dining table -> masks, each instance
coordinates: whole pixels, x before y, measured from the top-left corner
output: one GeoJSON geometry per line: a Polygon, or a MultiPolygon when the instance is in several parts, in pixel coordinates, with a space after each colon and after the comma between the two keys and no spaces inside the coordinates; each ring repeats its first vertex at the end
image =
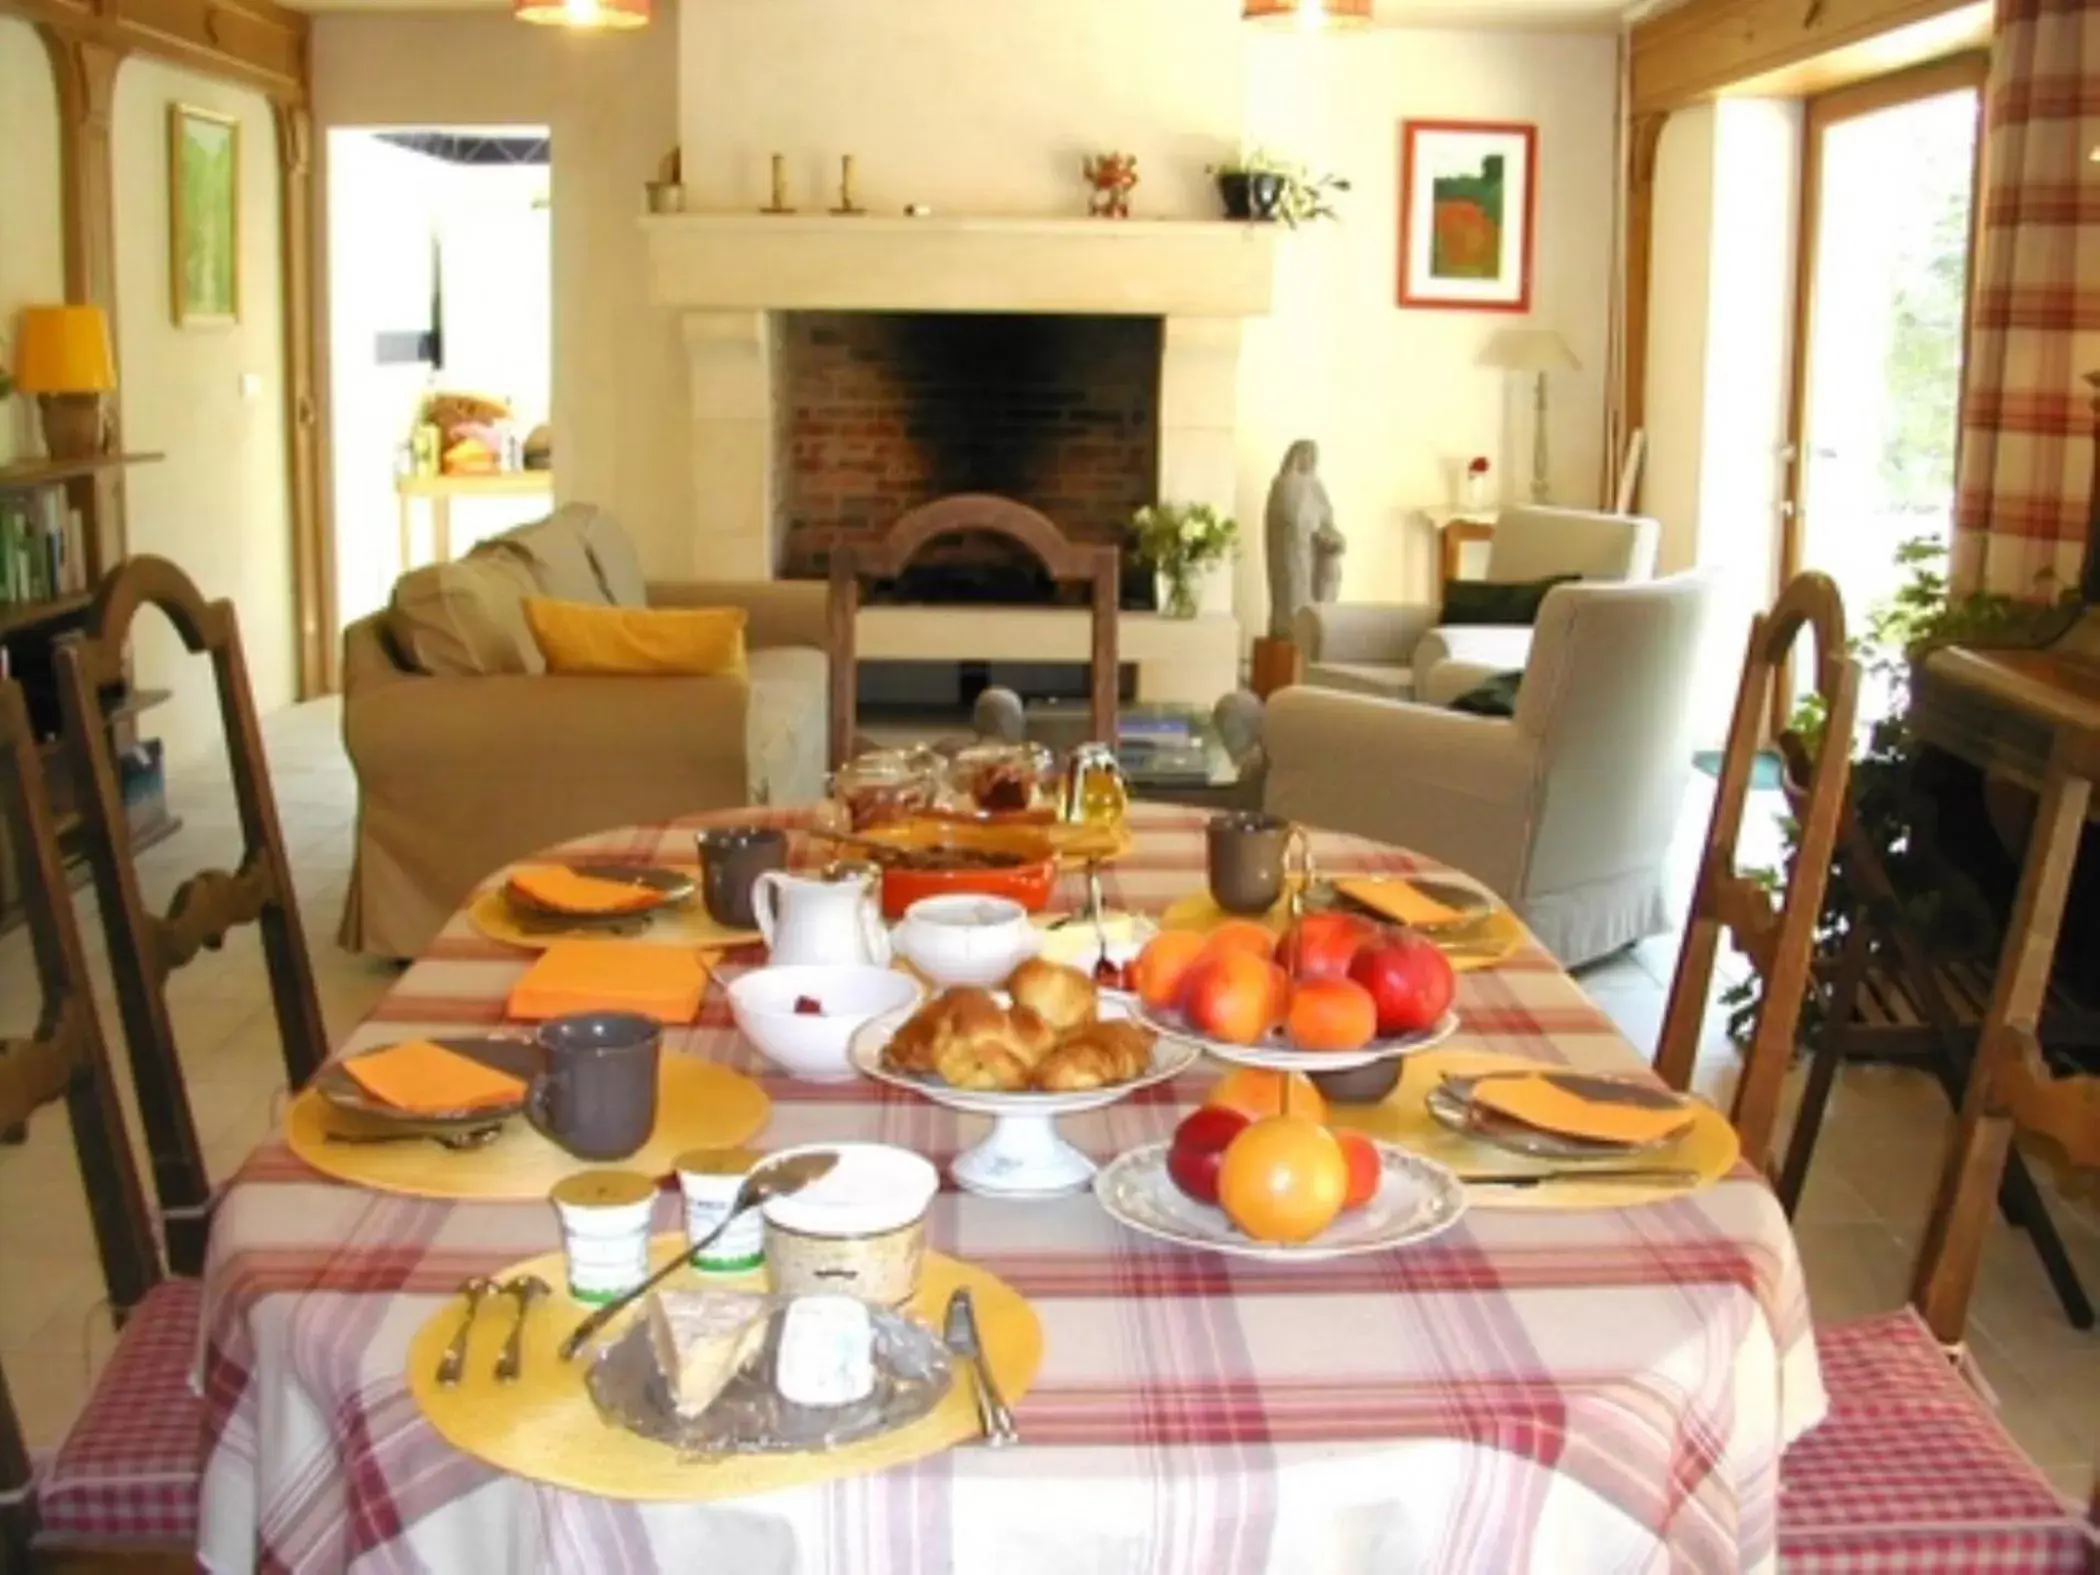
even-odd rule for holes
{"type": "MultiPolygon", "coordinates": [[[[1439,1236],[1400,1248],[1318,1262],[1273,1262],[1201,1251],[1127,1231],[1089,1194],[1001,1200],[943,1187],[928,1220],[931,1246],[994,1273],[1029,1300],[1042,1326],[1042,1365],[1015,1409],[1022,1441],[1002,1450],[973,1443],[865,1475],[712,1502],[633,1502],[550,1487],[489,1466],[447,1444],[418,1410],[405,1369],[410,1340],[467,1280],[560,1244],[548,1203],[402,1196],[329,1180],[296,1157],[280,1130],[224,1185],[210,1237],[199,1375],[208,1418],[199,1557],[213,1571],[293,1570],[862,1572],[1609,1571],[1723,1571],[1774,1567],[1781,1454],[1826,1408],[1801,1261],[1774,1193],[1747,1163],[1707,1187],[1634,1206],[1513,1209],[1476,1204],[1439,1236]]],[[[874,1081],[801,1083],[767,1067],[712,990],[693,1024],[667,1030],[664,1053],[717,1061],[759,1080],[773,1104],[759,1147],[865,1139],[916,1149],[944,1167],[987,1123],[874,1081]]],[[[1577,981],[1527,935],[1501,964],[1460,975],[1458,1042],[1558,1066],[1637,1073],[1647,1064],[1577,981]]],[[[461,909],[336,1053],[411,1037],[496,1029],[530,953],[484,937],[461,909]]],[[[1102,872],[1112,906],[1154,914],[1205,884],[1205,815],[1185,808],[1132,805],[1129,851],[1102,872]]],[[[585,836],[539,858],[693,868],[696,831],[722,825],[785,825],[799,862],[821,861],[807,809],[741,809],[585,836]]],[[[1201,1058],[1180,1077],[1059,1125],[1096,1162],[1168,1136],[1221,1070],[1201,1058]]],[[[1314,830],[1310,847],[1322,873],[1456,874],[1398,848],[1314,830]]],[[[755,946],[719,956],[722,975],[764,964],[755,946]]],[[[655,1229],[678,1229],[678,1196],[658,1195],[655,1229]]],[[[1076,873],[1052,901],[1081,901],[1076,873]]]]}

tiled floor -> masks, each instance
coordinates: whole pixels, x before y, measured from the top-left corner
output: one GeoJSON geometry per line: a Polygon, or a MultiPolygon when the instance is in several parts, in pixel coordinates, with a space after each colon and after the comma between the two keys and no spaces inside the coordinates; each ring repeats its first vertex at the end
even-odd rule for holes
{"type": "MultiPolygon", "coordinates": [[[[1949,1115],[1938,1091],[1922,1074],[1852,1067],[1838,1087],[1796,1228],[1819,1320],[1832,1321],[1899,1306],[1949,1115]]],[[[63,1120],[36,1122],[26,1144],[0,1153],[0,1358],[33,1445],[56,1442],[111,1343],[84,1212],[63,1120]]],[[[2100,1333],[2081,1334],[2067,1326],[2024,1239],[2001,1224],[1990,1244],[1972,1323],[1972,1343],[2008,1426],[2066,1491],[2084,1497],[2100,1459],[2100,1333]]],[[[344,955],[332,940],[349,866],[353,787],[339,740],[339,709],[329,701],[280,712],[264,724],[272,771],[330,1034],[340,1038],[389,985],[395,970],[344,955]]],[[[181,972],[170,989],[201,1133],[215,1175],[225,1175],[274,1121],[283,1083],[263,970],[252,927],[181,972]]],[[[222,761],[173,775],[169,795],[185,831],[143,857],[149,899],[163,904],[182,875],[237,856],[238,836],[222,761]]],[[[1674,960],[1675,942],[1663,939],[1585,972],[1582,982],[1644,1054],[1652,1051],[1674,960]]],[[[2055,1200],[2055,1211],[2089,1289],[2100,1296],[2100,1202],[2089,1188],[2084,1201],[2055,1200]]],[[[30,993],[26,940],[19,932],[0,940],[0,1034],[22,1031],[30,993]]],[[[1710,783],[1698,777],[1679,830],[1683,887],[1710,807],[1710,783]]],[[[1717,1088],[1733,1067],[1713,1010],[1701,1078],[1717,1088]]],[[[98,967],[103,948],[92,902],[82,897],[83,930],[98,967]]],[[[104,1022],[114,1034],[118,1018],[105,993],[104,1022]]]]}

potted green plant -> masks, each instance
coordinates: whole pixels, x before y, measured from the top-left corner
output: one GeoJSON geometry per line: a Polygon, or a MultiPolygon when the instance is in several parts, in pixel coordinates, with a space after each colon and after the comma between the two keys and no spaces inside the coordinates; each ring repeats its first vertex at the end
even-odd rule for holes
{"type": "Polygon", "coordinates": [[[1202,503],[1163,503],[1138,509],[1128,526],[1137,552],[1155,571],[1160,611],[1175,618],[1192,618],[1198,610],[1198,582],[1203,572],[1238,556],[1239,526],[1235,520],[1202,503]]]}
{"type": "Polygon", "coordinates": [[[1332,199],[1351,188],[1347,179],[1331,174],[1312,176],[1303,165],[1281,159],[1256,148],[1237,159],[1211,169],[1228,219],[1252,222],[1283,222],[1291,227],[1321,219],[1339,219],[1332,199]]]}

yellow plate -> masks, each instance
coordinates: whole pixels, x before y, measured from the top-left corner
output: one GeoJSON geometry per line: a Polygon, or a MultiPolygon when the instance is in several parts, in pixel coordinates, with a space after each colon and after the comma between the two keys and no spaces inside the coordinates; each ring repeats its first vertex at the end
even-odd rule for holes
{"type": "MultiPolygon", "coordinates": [[[[1480,919],[1447,932],[1418,931],[1445,953],[1455,972],[1463,973],[1491,968],[1505,960],[1525,943],[1528,931],[1510,908],[1498,906],[1480,919]]],[[[1230,914],[1218,907],[1207,891],[1196,891],[1174,900],[1161,915],[1160,928],[1194,930],[1205,934],[1229,919],[1249,917],[1230,914]]],[[[1280,935],[1288,925],[1287,899],[1254,919],[1280,935]]]]}
{"type": "MultiPolygon", "coordinates": [[[[498,1277],[535,1273],[558,1292],[527,1323],[519,1379],[499,1386],[491,1374],[512,1321],[501,1315],[477,1319],[462,1381],[451,1389],[437,1386],[433,1373],[459,1326],[462,1304],[456,1297],[426,1323],[412,1342],[408,1358],[409,1387],[423,1416],[455,1448],[520,1477],[616,1500],[711,1502],[861,1475],[927,1457],[979,1435],[971,1376],[959,1367],[949,1392],[931,1414],[898,1430],[825,1452],[682,1460],[673,1447],[604,1423],[586,1389],[587,1360],[562,1362],[556,1347],[587,1310],[560,1294],[566,1278],[558,1251],[513,1265],[498,1277]]],[[[988,1360],[1007,1400],[1016,1403],[1032,1384],[1043,1354],[1041,1324],[1029,1303],[1005,1282],[983,1270],[929,1250],[909,1313],[938,1330],[949,1294],[960,1285],[971,1289],[988,1360]]],[[[671,1284],[763,1291],[764,1272],[740,1276],[674,1277],[671,1284]]],[[[684,1236],[665,1235],[652,1242],[652,1261],[659,1265],[687,1246],[684,1236]]],[[[612,1339],[635,1313],[615,1321],[603,1338],[612,1339]]]]}
{"type": "MultiPolygon", "coordinates": [[[[1450,1130],[1429,1113],[1425,1097],[1446,1072],[1462,1075],[1517,1069],[1536,1070],[1547,1064],[1526,1058],[1477,1050],[1439,1049],[1406,1057],[1400,1084],[1378,1105],[1332,1105],[1328,1119],[1332,1125],[1352,1128],[1422,1153],[1462,1173],[1520,1173],[1557,1168],[1554,1161],[1536,1160],[1450,1130]]],[[[1698,1172],[1699,1181],[1686,1185],[1556,1181],[1534,1187],[1472,1186],[1466,1189],[1470,1208],[1540,1210],[1622,1207],[1689,1196],[1718,1180],[1734,1168],[1741,1153],[1737,1135],[1723,1114],[1701,1101],[1694,1101],[1690,1129],[1675,1143],[1618,1159],[1589,1162],[1600,1166],[1657,1166],[1698,1172]]]]}
{"type": "MultiPolygon", "coordinates": [[[[455,1152],[424,1138],[366,1144],[328,1140],[330,1105],[310,1088],[293,1099],[286,1116],[286,1143],[302,1160],[325,1175],[379,1191],[425,1197],[493,1199],[543,1199],[556,1183],[577,1171],[599,1167],[600,1163],[576,1158],[533,1129],[522,1116],[511,1118],[500,1135],[481,1148],[455,1152]]],[[[770,1098],[757,1083],[742,1074],[694,1056],[666,1052],[661,1062],[658,1121],[655,1133],[637,1154],[612,1165],[656,1176],[669,1175],[677,1155],[691,1148],[736,1147],[762,1131],[770,1117],[770,1098]]]]}
{"type": "Polygon", "coordinates": [[[522,925],[500,886],[479,892],[466,910],[471,923],[484,935],[502,943],[529,950],[544,950],[560,940],[583,936],[620,934],[637,942],[713,950],[760,942],[762,938],[757,930],[735,930],[716,924],[697,897],[686,902],[632,917],[638,929],[629,936],[599,924],[566,929],[522,925]]]}

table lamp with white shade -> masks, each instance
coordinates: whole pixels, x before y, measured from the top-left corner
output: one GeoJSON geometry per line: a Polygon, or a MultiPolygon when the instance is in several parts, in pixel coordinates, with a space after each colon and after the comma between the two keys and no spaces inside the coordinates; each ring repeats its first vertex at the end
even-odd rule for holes
{"type": "Polygon", "coordinates": [[[116,387],[108,320],[101,307],[89,305],[34,305],[22,307],[18,315],[14,379],[20,392],[38,395],[46,453],[54,461],[91,458],[103,452],[106,430],[102,396],[116,387]]]}
{"type": "Polygon", "coordinates": [[[1512,328],[1500,330],[1489,340],[1480,357],[1480,364],[1507,371],[1535,374],[1533,464],[1531,494],[1533,501],[1542,503],[1548,500],[1547,376],[1551,371],[1580,370],[1580,363],[1561,334],[1551,329],[1512,328]]]}

